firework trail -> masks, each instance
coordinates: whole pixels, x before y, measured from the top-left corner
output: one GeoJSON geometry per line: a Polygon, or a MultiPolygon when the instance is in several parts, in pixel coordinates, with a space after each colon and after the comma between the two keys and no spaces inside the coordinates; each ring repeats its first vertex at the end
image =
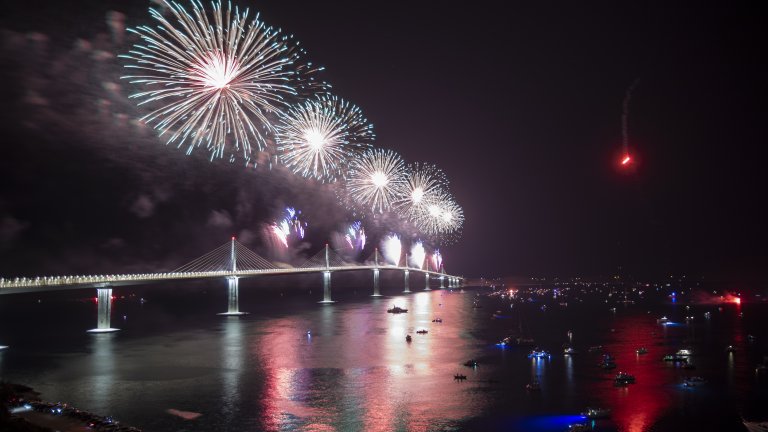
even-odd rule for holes
{"type": "Polygon", "coordinates": [[[410,266],[415,268],[422,269],[425,262],[426,252],[423,245],[421,241],[418,241],[412,245],[411,250],[409,262],[410,266]]]}
{"type": "Polygon", "coordinates": [[[402,244],[400,238],[397,234],[390,234],[382,240],[381,249],[382,249],[382,253],[387,263],[397,266],[399,263],[402,252],[402,244]]]}
{"type": "Polygon", "coordinates": [[[436,249],[432,255],[432,258],[433,270],[439,272],[442,268],[443,261],[439,249],[436,249]]]}
{"type": "Polygon", "coordinates": [[[294,235],[299,238],[303,239],[305,233],[306,223],[300,220],[301,211],[298,211],[291,207],[286,207],[283,218],[273,223],[270,227],[273,234],[285,248],[289,247],[288,239],[294,235]]]}
{"type": "Polygon", "coordinates": [[[366,242],[366,237],[364,229],[360,221],[354,221],[348,228],[346,236],[345,234],[345,239],[351,250],[352,249],[364,249],[366,242]]]}
{"type": "Polygon", "coordinates": [[[625,165],[631,160],[628,148],[629,146],[628,121],[629,113],[629,106],[631,99],[632,93],[639,82],[639,77],[629,86],[625,94],[622,107],[623,107],[621,121],[622,119],[622,137],[623,157],[622,164],[625,165]]]}
{"type": "Polygon", "coordinates": [[[174,143],[179,147],[185,146],[188,155],[197,147],[203,146],[211,152],[211,158],[222,158],[227,152],[231,162],[239,152],[247,163],[251,159],[252,147],[262,150],[267,146],[266,134],[273,131],[269,117],[286,109],[293,97],[313,89],[323,89],[325,85],[314,80],[314,72],[319,70],[303,60],[304,52],[292,38],[263,23],[257,14],[250,22],[248,9],[241,13],[229,3],[224,11],[221,2],[213,2],[210,15],[199,0],[192,0],[191,14],[179,4],[160,0],[175,21],[169,21],[160,11],[150,8],[150,15],[156,21],[155,26],[142,26],[128,30],[140,37],[142,42],[120,57],[128,61],[125,67],[137,72],[124,78],[144,89],[130,97],[140,100],[139,104],[154,107],[141,119],[159,131],[160,136],[168,136],[167,144],[174,143]]]}
{"type": "Polygon", "coordinates": [[[404,218],[413,222],[417,221],[420,213],[424,212],[426,205],[438,197],[447,187],[447,179],[444,173],[434,165],[421,163],[414,163],[409,168],[401,193],[394,202],[393,206],[404,218]]]}
{"type": "Polygon", "coordinates": [[[325,95],[293,107],[282,114],[279,122],[276,126],[276,140],[282,162],[295,173],[322,181],[332,182],[343,176],[348,160],[358,152],[369,148],[375,137],[372,124],[368,122],[358,107],[335,96],[325,95]]]}
{"type": "Polygon", "coordinates": [[[369,209],[374,213],[382,213],[390,210],[392,202],[402,193],[406,177],[405,164],[398,154],[390,150],[378,149],[372,149],[353,159],[349,167],[349,172],[346,184],[346,189],[355,206],[364,209],[369,209]]]}

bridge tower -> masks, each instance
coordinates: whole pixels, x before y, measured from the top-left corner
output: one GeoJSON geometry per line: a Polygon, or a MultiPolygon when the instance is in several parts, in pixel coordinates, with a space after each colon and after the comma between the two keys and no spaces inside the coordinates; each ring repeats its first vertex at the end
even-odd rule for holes
{"type": "Polygon", "coordinates": [[[409,293],[411,292],[409,288],[409,270],[410,269],[406,268],[404,270],[404,289],[403,293],[409,293]]]}
{"type": "Polygon", "coordinates": [[[325,266],[326,270],[323,273],[323,299],[320,303],[324,304],[328,304],[333,303],[331,296],[331,276],[330,265],[329,250],[329,246],[330,245],[326,244],[325,251],[325,266]]]}
{"type": "Polygon", "coordinates": [[[236,240],[234,235],[231,240],[230,257],[230,275],[226,277],[228,288],[228,311],[217,315],[230,316],[246,315],[248,313],[239,311],[239,280],[236,274],[237,270],[237,259],[236,240]]]}
{"type": "Polygon", "coordinates": [[[97,299],[96,297],[97,305],[97,328],[88,330],[88,333],[106,333],[119,331],[119,329],[111,327],[111,316],[112,294],[112,289],[105,284],[101,287],[97,287],[97,299]]]}
{"type": "Polygon", "coordinates": [[[373,292],[372,297],[381,297],[380,290],[380,276],[379,261],[378,248],[375,248],[375,252],[374,256],[375,260],[375,267],[373,270],[373,292]]]}

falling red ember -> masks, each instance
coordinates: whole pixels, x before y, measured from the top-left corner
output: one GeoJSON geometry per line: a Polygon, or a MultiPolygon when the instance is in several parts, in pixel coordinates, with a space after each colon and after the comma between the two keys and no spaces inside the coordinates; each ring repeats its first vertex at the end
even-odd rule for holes
{"type": "Polygon", "coordinates": [[[626,165],[630,163],[631,162],[631,158],[630,155],[626,154],[622,160],[621,163],[621,165],[626,165]]]}

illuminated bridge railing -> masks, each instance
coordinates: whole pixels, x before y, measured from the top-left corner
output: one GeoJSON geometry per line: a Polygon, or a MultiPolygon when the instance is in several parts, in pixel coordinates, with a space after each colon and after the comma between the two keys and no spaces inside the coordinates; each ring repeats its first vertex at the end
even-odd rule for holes
{"type": "Polygon", "coordinates": [[[182,272],[149,273],[135,274],[97,275],[57,276],[26,278],[0,278],[0,291],[4,288],[36,288],[87,285],[91,286],[127,283],[133,282],[138,283],[152,282],[168,280],[197,279],[233,276],[241,277],[268,274],[296,274],[329,271],[349,271],[379,268],[379,269],[406,270],[421,272],[439,276],[449,276],[442,273],[415,268],[383,265],[376,266],[354,265],[349,266],[267,269],[228,271],[182,272]]]}

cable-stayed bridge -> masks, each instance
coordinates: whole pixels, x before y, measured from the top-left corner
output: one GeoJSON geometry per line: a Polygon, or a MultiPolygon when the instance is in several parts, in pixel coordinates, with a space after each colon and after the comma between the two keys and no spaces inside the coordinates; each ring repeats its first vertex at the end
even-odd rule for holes
{"type": "Polygon", "coordinates": [[[233,237],[230,241],[170,272],[133,274],[58,276],[8,279],[0,277],[0,295],[7,294],[32,293],[72,289],[97,288],[98,314],[97,327],[90,332],[104,332],[117,331],[110,326],[112,287],[145,284],[165,281],[222,278],[227,279],[228,295],[228,309],[220,315],[241,315],[246,313],[239,310],[239,279],[267,275],[319,273],[323,275],[323,303],[333,303],[331,296],[331,276],[332,272],[371,270],[373,274],[373,296],[380,296],[379,280],[380,270],[402,271],[404,275],[404,293],[409,293],[409,273],[413,271],[425,274],[424,290],[430,290],[430,279],[438,279],[441,288],[454,288],[463,286],[464,278],[446,274],[444,268],[430,270],[427,259],[424,264],[427,268],[408,267],[404,256],[397,265],[382,263],[378,250],[363,264],[345,261],[342,256],[327,245],[319,252],[298,267],[279,266],[253,252],[233,237]]]}

